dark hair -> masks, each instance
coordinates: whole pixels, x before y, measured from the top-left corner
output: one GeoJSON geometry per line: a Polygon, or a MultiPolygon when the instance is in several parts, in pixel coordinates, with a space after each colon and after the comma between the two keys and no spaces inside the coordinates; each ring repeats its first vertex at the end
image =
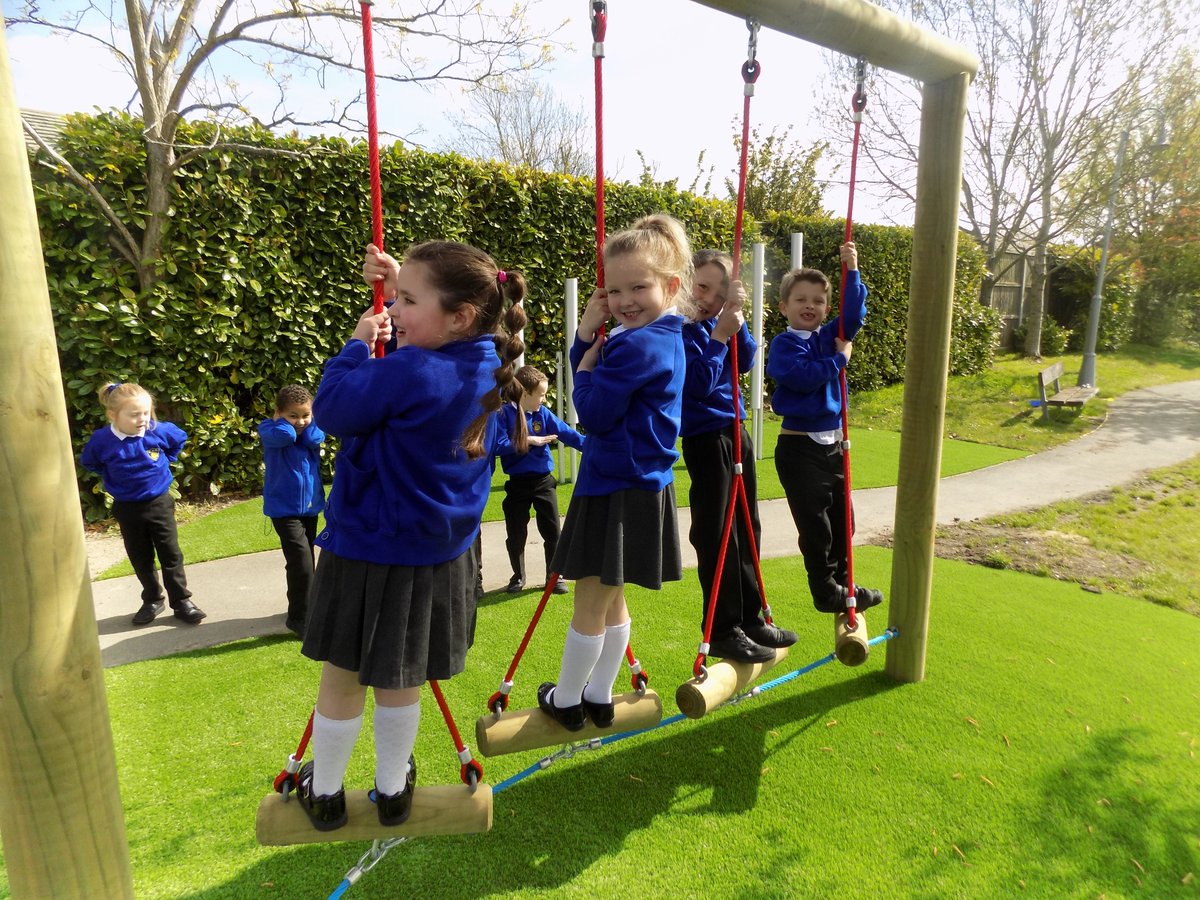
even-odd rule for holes
{"type": "Polygon", "coordinates": [[[313,396],[309,390],[299,384],[289,384],[282,387],[278,392],[275,403],[275,412],[282,412],[290,407],[313,403],[313,396]]]}
{"type": "Polygon", "coordinates": [[[516,371],[512,382],[508,385],[507,398],[519,408],[512,434],[510,438],[517,452],[524,453],[528,451],[528,433],[524,415],[520,407],[520,403],[525,393],[534,390],[539,384],[548,384],[548,377],[534,366],[526,365],[516,371]]]}
{"type": "Polygon", "coordinates": [[[780,303],[786,302],[793,286],[797,283],[804,282],[816,284],[823,287],[826,300],[830,300],[830,282],[827,276],[819,270],[808,268],[799,268],[790,271],[784,275],[780,287],[780,303]]]}
{"type": "Polygon", "coordinates": [[[489,415],[499,409],[513,377],[513,363],[525,351],[519,333],[527,322],[521,303],[526,293],[526,283],[520,272],[500,270],[488,254],[472,246],[453,241],[429,241],[409,247],[404,261],[425,264],[431,284],[438,293],[442,308],[449,314],[471,305],[475,312],[475,335],[492,334],[502,364],[494,370],[495,387],[482,398],[483,411],[467,426],[460,439],[461,445],[470,459],[477,459],[485,454],[484,439],[489,415]]]}

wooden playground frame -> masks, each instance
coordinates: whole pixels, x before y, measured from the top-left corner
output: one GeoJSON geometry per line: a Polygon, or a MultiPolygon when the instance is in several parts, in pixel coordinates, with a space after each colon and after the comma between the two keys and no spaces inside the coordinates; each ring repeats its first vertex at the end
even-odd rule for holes
{"type": "MultiPolygon", "coordinates": [[[[133,898],[133,887],[76,487],[76,476],[31,182],[3,32],[0,28],[0,331],[0,532],[16,541],[0,558],[0,759],[0,826],[13,896],[133,898]]],[[[923,81],[923,90],[902,427],[889,622],[901,635],[888,643],[885,671],[897,681],[923,680],[932,582],[933,544],[949,354],[966,100],[979,60],[968,50],[862,0],[695,0],[738,17],[756,17],[762,25],[923,81]]]]}

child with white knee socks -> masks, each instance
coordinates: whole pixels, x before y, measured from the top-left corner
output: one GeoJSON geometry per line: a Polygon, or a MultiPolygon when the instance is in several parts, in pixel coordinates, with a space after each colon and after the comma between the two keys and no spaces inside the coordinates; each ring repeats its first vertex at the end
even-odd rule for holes
{"type": "Polygon", "coordinates": [[[656,590],[666,581],[680,580],[682,572],[672,468],[676,461],[685,366],[680,305],[688,302],[692,264],[687,237],[681,225],[667,215],[644,216],[629,229],[607,237],[604,253],[605,287],[595,290],[581,319],[570,355],[575,374],[574,403],[587,437],[577,482],[551,568],[562,576],[576,581],[574,615],[566,636],[558,681],[542,683],[538,691],[539,707],[569,731],[581,730],[589,718],[598,727],[609,727],[615,718],[612,691],[630,637],[630,618],[623,589],[626,581],[656,590]],[[618,323],[605,337],[597,336],[610,317],[618,323]]]}
{"type": "Polygon", "coordinates": [[[348,821],[342,780],[361,726],[367,686],[375,690],[375,800],[380,823],[397,826],[408,819],[417,772],[412,756],[420,721],[419,689],[429,679],[446,679],[462,671],[474,636],[476,561],[473,544],[490,487],[497,410],[522,348],[524,280],[519,273],[501,271],[487,254],[469,245],[433,240],[409,248],[402,263],[369,246],[363,272],[367,282],[383,281],[385,299],[396,299],[384,313],[365,312],[343,350],[328,361],[313,404],[314,419],[324,431],[342,439],[326,516],[302,653],[323,664],[311,739],[313,759],[299,769],[298,797],[315,828],[327,832],[348,821]],[[371,347],[399,336],[397,350],[381,358],[371,358],[371,347]]]}

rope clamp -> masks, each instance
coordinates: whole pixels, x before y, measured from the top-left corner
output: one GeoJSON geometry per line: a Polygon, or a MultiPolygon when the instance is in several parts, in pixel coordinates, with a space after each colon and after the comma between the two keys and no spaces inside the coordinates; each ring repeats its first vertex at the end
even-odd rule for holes
{"type": "Polygon", "coordinates": [[[469,764],[474,761],[473,758],[472,753],[469,747],[464,745],[462,750],[457,751],[457,755],[461,764],[469,764]]]}
{"type": "Polygon", "coordinates": [[[504,696],[510,695],[513,687],[513,681],[502,681],[499,688],[499,693],[504,696]]]}
{"type": "Polygon", "coordinates": [[[734,465],[734,475],[743,475],[743,463],[738,463],[734,465]]]}
{"type": "Polygon", "coordinates": [[[285,771],[289,774],[295,774],[299,771],[301,764],[300,762],[294,754],[289,754],[285,767],[285,771]]]}
{"type": "Polygon", "coordinates": [[[710,648],[710,644],[706,641],[702,641],[698,647],[697,653],[702,656],[707,656],[709,652],[710,648]]]}
{"type": "Polygon", "coordinates": [[[845,452],[850,450],[851,446],[851,440],[845,439],[840,441],[838,445],[841,451],[845,452]]]}
{"type": "Polygon", "coordinates": [[[851,101],[856,123],[862,121],[862,113],[865,109],[867,104],[867,96],[865,88],[866,66],[866,60],[860,57],[857,61],[855,66],[856,90],[851,101]]]}
{"type": "Polygon", "coordinates": [[[595,0],[592,4],[591,21],[591,27],[593,39],[592,57],[599,59],[604,57],[604,43],[607,21],[607,3],[603,0],[595,0]]]}
{"type": "Polygon", "coordinates": [[[630,671],[634,675],[641,674],[643,670],[641,664],[639,660],[635,658],[633,662],[629,664],[630,671]]]}
{"type": "Polygon", "coordinates": [[[772,611],[769,603],[764,603],[763,607],[764,617],[766,621],[770,622],[772,617],[772,611]]]}

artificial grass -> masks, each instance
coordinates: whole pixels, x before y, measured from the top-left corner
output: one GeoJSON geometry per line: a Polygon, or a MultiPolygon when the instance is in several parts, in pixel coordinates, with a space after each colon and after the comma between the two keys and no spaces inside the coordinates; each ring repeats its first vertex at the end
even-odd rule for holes
{"type": "MultiPolygon", "coordinates": [[[[349,891],[348,897],[592,897],[634,893],[672,897],[880,896],[1195,897],[1200,869],[1200,703],[1200,619],[1116,595],[1096,595],[1047,579],[936,560],[925,682],[900,686],[884,675],[882,646],[856,671],[832,663],[750,701],[558,763],[495,796],[493,831],[483,836],[425,838],[400,845],[349,891]]],[[[318,666],[299,656],[297,642],[271,637],[105,671],[137,897],[326,897],[369,845],[341,844],[262,849],[253,842],[254,810],[297,742],[315,694],[318,666]]],[[[632,588],[633,644],[670,716],[675,686],[688,676],[699,634],[700,598],[693,571],[658,594],[632,588]]],[[[442,685],[469,745],[473,721],[500,680],[538,598],[495,593],[484,598],[468,671],[442,685]]],[[[776,619],[802,633],[782,673],[829,652],[831,622],[808,605],[800,559],[763,563],[776,619]]],[[[537,683],[556,674],[571,598],[554,599],[517,674],[514,705],[531,705],[537,683]]],[[[456,781],[458,763],[432,697],[425,695],[417,756],[422,784],[456,781]]],[[[858,580],[887,590],[891,554],[876,547],[856,550],[858,580]]],[[[346,777],[349,787],[369,786],[373,764],[369,720],[346,777]]],[[[492,785],[536,762],[540,752],[482,760],[492,785]]],[[[867,614],[873,633],[882,630],[883,614],[867,614]]]]}

